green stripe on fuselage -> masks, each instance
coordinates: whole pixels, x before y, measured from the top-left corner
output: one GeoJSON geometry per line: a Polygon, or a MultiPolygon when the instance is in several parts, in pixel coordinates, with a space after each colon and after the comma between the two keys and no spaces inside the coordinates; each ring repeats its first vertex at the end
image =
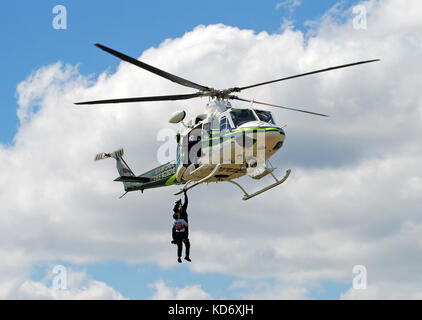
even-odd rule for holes
{"type": "Polygon", "coordinates": [[[167,186],[175,184],[176,174],[173,174],[165,183],[166,187],[167,186]]]}
{"type": "MultiPolygon", "coordinates": [[[[212,135],[212,137],[207,139],[204,139],[203,142],[217,140],[217,139],[221,140],[217,143],[213,143],[212,145],[203,145],[203,148],[211,148],[227,141],[227,140],[231,140],[235,138],[240,133],[249,133],[247,132],[257,133],[258,131],[271,132],[271,131],[278,132],[283,135],[285,136],[285,134],[284,130],[280,128],[270,127],[266,128],[260,127],[250,127],[252,128],[247,128],[235,129],[232,131],[223,135],[216,134],[218,135],[216,136],[212,135]]],[[[212,131],[213,133],[216,132],[220,132],[218,131],[212,131]]]]}

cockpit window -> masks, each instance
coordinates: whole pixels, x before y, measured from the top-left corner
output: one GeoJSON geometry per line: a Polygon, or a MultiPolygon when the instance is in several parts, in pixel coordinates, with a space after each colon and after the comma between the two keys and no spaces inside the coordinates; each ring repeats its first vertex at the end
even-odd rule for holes
{"type": "Polygon", "coordinates": [[[267,111],[259,110],[255,110],[256,113],[260,120],[271,124],[275,125],[275,123],[274,121],[271,113],[267,111]]]}
{"type": "Polygon", "coordinates": [[[238,127],[246,122],[255,121],[257,120],[254,114],[251,110],[247,109],[231,109],[230,113],[233,123],[235,127],[238,127]]]}

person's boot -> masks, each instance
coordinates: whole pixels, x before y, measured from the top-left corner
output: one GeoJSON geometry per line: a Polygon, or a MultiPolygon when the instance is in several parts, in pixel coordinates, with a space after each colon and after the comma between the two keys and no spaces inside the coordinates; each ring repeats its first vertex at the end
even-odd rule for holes
{"type": "Polygon", "coordinates": [[[191,262],[191,259],[188,257],[183,258],[189,262],[191,262]]]}
{"type": "Polygon", "coordinates": [[[179,256],[177,261],[180,263],[182,263],[181,256],[180,258],[179,256]]]}

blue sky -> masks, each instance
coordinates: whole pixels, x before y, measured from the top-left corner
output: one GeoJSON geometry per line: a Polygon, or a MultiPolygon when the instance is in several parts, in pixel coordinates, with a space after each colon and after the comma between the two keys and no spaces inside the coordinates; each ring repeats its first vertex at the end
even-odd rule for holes
{"type": "MultiPolygon", "coordinates": [[[[176,1],[124,1],[120,2],[95,0],[84,3],[75,1],[44,1],[3,1],[0,12],[2,48],[0,55],[0,65],[3,75],[0,80],[0,94],[3,100],[0,121],[0,142],[11,143],[17,130],[18,122],[16,115],[16,85],[23,80],[34,70],[44,65],[48,65],[58,61],[71,64],[79,64],[82,74],[99,73],[108,68],[117,66],[117,60],[95,48],[93,44],[98,42],[108,45],[133,56],[138,56],[146,49],[158,45],[167,38],[179,37],[199,24],[206,25],[220,23],[245,29],[275,33],[280,32],[283,17],[293,19],[295,28],[302,29],[305,21],[317,18],[339,1],[333,0],[302,0],[302,4],[296,7],[293,16],[286,7],[276,7],[282,1],[258,1],[242,0],[202,2],[192,0],[176,1]],[[67,8],[68,22],[68,30],[56,30],[51,26],[54,15],[51,10],[59,3],[67,8]]],[[[348,6],[358,1],[344,1],[348,6]]]]}
{"type": "MultiPolygon", "coordinates": [[[[17,105],[15,92],[17,84],[39,67],[60,61],[74,65],[78,63],[80,72],[85,75],[93,73],[98,74],[111,67],[112,71],[118,64],[118,60],[94,47],[94,43],[99,42],[136,57],[152,46],[156,46],[166,39],[179,37],[201,24],[206,25],[220,23],[245,29],[252,29],[257,32],[279,33],[283,18],[293,19],[295,28],[305,30],[304,22],[318,18],[339,1],[333,0],[304,0],[292,13],[285,7],[276,8],[279,1],[222,1],[218,0],[210,2],[191,1],[104,1],[94,0],[89,2],[75,1],[3,1],[0,12],[2,48],[0,61],[2,73],[0,84],[2,102],[0,122],[0,141],[4,144],[11,144],[18,127],[16,112],[17,105]],[[66,5],[68,30],[55,30],[52,26],[53,15],[52,10],[56,4],[66,5]]],[[[230,290],[231,283],[245,279],[219,274],[196,273],[185,264],[169,269],[161,268],[154,264],[130,265],[117,261],[113,261],[84,265],[78,265],[57,261],[47,261],[39,264],[33,271],[32,279],[41,280],[49,270],[52,263],[61,263],[73,269],[85,269],[92,278],[105,282],[129,298],[141,299],[150,297],[155,291],[148,285],[163,279],[170,286],[181,287],[191,284],[200,284],[205,291],[216,297],[237,298],[242,294],[238,289],[230,290]]],[[[346,283],[326,282],[312,290],[308,296],[315,298],[338,298],[340,293],[348,290],[350,284],[346,283]]],[[[344,1],[348,7],[358,1],[344,1]]],[[[195,247],[193,242],[193,260],[195,247]]],[[[263,280],[271,282],[272,278],[263,280]]]]}
{"type": "MultiPolygon", "coordinates": [[[[167,287],[180,289],[188,286],[192,286],[200,284],[202,289],[215,298],[232,299],[241,299],[244,295],[257,288],[268,286],[275,280],[270,278],[261,278],[258,280],[253,280],[216,273],[194,272],[185,264],[179,265],[174,268],[161,268],[155,264],[147,263],[140,265],[127,264],[119,261],[110,261],[85,265],[70,264],[64,261],[50,261],[47,263],[42,263],[32,269],[31,279],[35,281],[45,281],[44,278],[52,272],[52,266],[57,265],[62,265],[69,269],[76,271],[85,270],[90,277],[98,281],[104,282],[127,297],[134,299],[146,299],[150,298],[155,294],[155,290],[151,285],[160,281],[165,281],[167,287]],[[239,282],[248,284],[239,287],[234,287],[233,284],[239,282]]],[[[350,283],[346,283],[331,281],[323,281],[323,282],[310,287],[307,297],[314,299],[338,299],[340,294],[345,292],[350,289],[350,283]]]]}

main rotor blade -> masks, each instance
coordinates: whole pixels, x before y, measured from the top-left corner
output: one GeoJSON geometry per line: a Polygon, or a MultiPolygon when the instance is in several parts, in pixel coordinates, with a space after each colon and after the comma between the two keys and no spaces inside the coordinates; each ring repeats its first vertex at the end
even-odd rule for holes
{"type": "Polygon", "coordinates": [[[138,60],[119,52],[105,46],[97,43],[95,46],[125,61],[135,65],[146,70],[171,81],[187,87],[194,88],[203,91],[208,91],[210,88],[195,83],[167,72],[152,66],[142,62],[138,60]]]}
{"type": "Polygon", "coordinates": [[[254,103],[268,106],[275,107],[276,107],[293,111],[301,112],[319,116],[328,117],[328,115],[313,112],[304,110],[286,107],[277,105],[260,102],[253,100],[251,100],[240,98],[236,96],[232,96],[229,98],[252,103],[254,103]]]}
{"type": "Polygon", "coordinates": [[[202,96],[203,94],[200,92],[192,94],[173,95],[159,96],[143,97],[125,98],[115,99],[101,100],[81,102],[74,103],[77,105],[85,105],[100,104],[123,103],[139,102],[160,101],[164,101],[185,100],[190,99],[202,96]]]}
{"type": "Polygon", "coordinates": [[[260,83],[248,86],[237,88],[239,91],[255,87],[269,84],[273,83],[287,80],[295,78],[302,77],[314,74],[319,73],[325,72],[338,69],[343,68],[354,66],[362,64],[370,63],[378,61],[380,61],[380,59],[373,59],[375,60],[362,61],[354,63],[337,66],[319,70],[287,77],[275,80],[260,83]]]}

